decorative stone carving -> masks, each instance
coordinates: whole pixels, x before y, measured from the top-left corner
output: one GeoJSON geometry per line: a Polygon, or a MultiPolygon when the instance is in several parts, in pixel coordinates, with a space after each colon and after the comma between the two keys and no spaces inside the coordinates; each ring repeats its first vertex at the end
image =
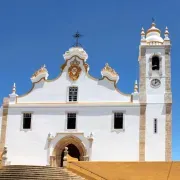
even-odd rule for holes
{"type": "Polygon", "coordinates": [[[65,147],[63,161],[63,167],[66,167],[67,166],[68,154],[68,147],[65,147]]]}
{"type": "Polygon", "coordinates": [[[152,45],[159,45],[163,44],[163,41],[165,40],[162,39],[160,30],[157,28],[156,29],[156,25],[153,21],[151,26],[152,27],[148,29],[146,33],[146,38],[147,44],[152,45]]]}
{"type": "Polygon", "coordinates": [[[7,164],[7,147],[4,147],[4,149],[2,155],[2,166],[6,166],[7,164]]]}
{"type": "Polygon", "coordinates": [[[91,131],[90,136],[87,137],[89,141],[93,141],[93,135],[91,131]]]}
{"type": "Polygon", "coordinates": [[[94,139],[93,136],[92,132],[89,134],[91,135],[86,138],[89,140],[89,147],[91,148],[92,147],[92,143],[94,139]]]}
{"type": "Polygon", "coordinates": [[[169,32],[167,26],[165,29],[164,37],[165,35],[164,41],[167,43],[165,44],[170,44],[169,32]]]}
{"type": "Polygon", "coordinates": [[[135,104],[135,102],[139,102],[139,96],[138,87],[138,83],[136,79],[134,86],[134,92],[132,94],[132,100],[135,104]]]}
{"type": "Polygon", "coordinates": [[[141,33],[141,43],[142,45],[145,41],[146,42],[145,34],[144,29],[142,26],[141,33]]]}
{"type": "Polygon", "coordinates": [[[88,73],[89,69],[89,65],[86,63],[84,63],[84,66],[87,73],[88,73]]]}
{"type": "Polygon", "coordinates": [[[73,60],[70,64],[70,68],[69,66],[68,72],[70,79],[74,81],[78,79],[82,70],[80,66],[79,67],[80,62],[75,59],[76,60],[73,60]]]}
{"type": "MultiPolygon", "coordinates": [[[[82,141],[78,138],[79,137],[73,136],[70,132],[70,135],[68,135],[62,138],[58,141],[57,142],[52,152],[52,155],[56,157],[56,166],[60,166],[59,165],[61,161],[61,155],[62,153],[69,144],[72,144],[76,146],[79,151],[80,155],[80,161],[83,161],[84,160],[83,156],[87,155],[87,153],[88,153],[86,148],[82,141]]],[[[55,141],[59,134],[59,133],[57,133],[54,139],[55,141]]]]}
{"type": "Polygon", "coordinates": [[[66,51],[64,55],[63,56],[65,60],[70,60],[73,56],[77,56],[81,59],[85,61],[87,60],[88,56],[85,50],[81,47],[73,47],[68,50],[70,51],[66,51]]]}
{"type": "Polygon", "coordinates": [[[47,138],[48,142],[48,148],[51,142],[54,138],[54,136],[50,133],[49,133],[47,138]]]}
{"type": "Polygon", "coordinates": [[[45,65],[43,66],[32,75],[31,79],[32,83],[35,83],[39,81],[43,78],[47,80],[47,79],[49,75],[45,65]]]}
{"type": "Polygon", "coordinates": [[[138,93],[138,83],[136,79],[134,86],[134,93],[138,93]]]}
{"type": "Polygon", "coordinates": [[[9,96],[9,103],[11,104],[15,104],[16,102],[16,98],[18,95],[16,93],[16,85],[14,82],[13,86],[11,95],[10,93],[9,96]]]}
{"type": "Polygon", "coordinates": [[[103,77],[107,77],[109,80],[114,81],[117,83],[119,79],[119,76],[115,70],[110,67],[108,63],[106,63],[104,68],[103,68],[101,72],[102,76],[103,77]]]}

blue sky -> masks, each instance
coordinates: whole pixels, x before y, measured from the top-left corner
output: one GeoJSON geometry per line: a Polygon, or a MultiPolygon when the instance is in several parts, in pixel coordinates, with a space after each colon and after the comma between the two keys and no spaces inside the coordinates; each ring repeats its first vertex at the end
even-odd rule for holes
{"type": "Polygon", "coordinates": [[[134,80],[138,78],[138,53],[140,38],[140,32],[142,25],[146,30],[151,26],[152,16],[156,19],[157,27],[164,33],[165,26],[168,26],[172,43],[172,80],[173,102],[173,160],[180,160],[180,115],[178,112],[180,105],[179,81],[180,55],[179,47],[180,39],[180,12],[179,8],[180,4],[179,0],[150,0],[97,0],[86,1],[84,0],[25,0],[0,0],[0,80],[1,84],[0,95],[0,101],[10,93],[14,82],[17,84],[17,93],[20,94],[26,93],[31,87],[30,76],[45,63],[50,74],[49,78],[55,78],[60,72],[60,67],[64,62],[62,54],[73,45],[74,41],[72,35],[78,30],[83,36],[80,41],[87,52],[89,56],[88,63],[90,66],[90,74],[97,78],[101,76],[100,72],[107,61],[120,75],[118,86],[120,90],[126,93],[131,93],[133,89],[134,80]]]}

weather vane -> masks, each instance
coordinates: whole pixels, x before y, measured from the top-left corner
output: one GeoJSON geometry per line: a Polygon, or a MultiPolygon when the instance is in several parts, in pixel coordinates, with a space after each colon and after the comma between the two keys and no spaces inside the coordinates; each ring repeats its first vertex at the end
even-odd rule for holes
{"type": "Polygon", "coordinates": [[[77,47],[82,45],[79,43],[79,38],[83,36],[77,31],[73,36],[76,40],[76,42],[74,46],[77,47]]]}

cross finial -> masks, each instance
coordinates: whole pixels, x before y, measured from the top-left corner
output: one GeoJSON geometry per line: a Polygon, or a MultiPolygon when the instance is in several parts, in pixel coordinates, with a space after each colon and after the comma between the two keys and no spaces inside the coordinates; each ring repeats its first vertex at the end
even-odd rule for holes
{"type": "Polygon", "coordinates": [[[152,23],[155,23],[155,19],[156,18],[152,17],[152,23]]]}
{"type": "Polygon", "coordinates": [[[74,46],[77,47],[81,46],[81,44],[79,42],[79,38],[83,36],[77,31],[73,36],[76,40],[76,42],[74,46]]]}

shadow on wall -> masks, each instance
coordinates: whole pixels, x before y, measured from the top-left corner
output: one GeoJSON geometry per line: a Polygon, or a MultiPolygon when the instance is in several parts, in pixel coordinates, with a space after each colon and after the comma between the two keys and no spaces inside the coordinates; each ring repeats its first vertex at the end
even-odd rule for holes
{"type": "Polygon", "coordinates": [[[35,90],[43,88],[44,86],[45,81],[43,80],[42,79],[39,83],[35,83],[35,85],[33,91],[35,91],[35,90]]]}
{"type": "Polygon", "coordinates": [[[98,85],[108,88],[110,90],[115,90],[114,82],[112,81],[110,81],[106,78],[103,79],[98,81],[98,85]]]}

